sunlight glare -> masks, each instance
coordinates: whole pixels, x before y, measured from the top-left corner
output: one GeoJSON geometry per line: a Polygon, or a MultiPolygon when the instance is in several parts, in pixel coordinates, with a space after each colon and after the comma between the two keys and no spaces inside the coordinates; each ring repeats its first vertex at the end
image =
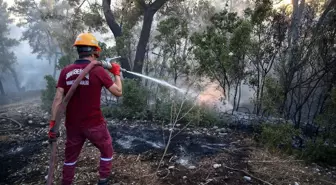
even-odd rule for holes
{"type": "Polygon", "coordinates": [[[278,3],[274,3],[273,7],[276,8],[282,7],[288,5],[290,5],[292,2],[292,0],[282,0],[278,3]]]}

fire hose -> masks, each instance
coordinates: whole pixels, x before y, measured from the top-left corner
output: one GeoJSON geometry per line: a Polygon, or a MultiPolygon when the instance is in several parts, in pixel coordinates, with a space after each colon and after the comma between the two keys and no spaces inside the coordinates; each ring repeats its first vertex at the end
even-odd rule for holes
{"type": "MultiPolygon", "coordinates": [[[[83,70],[71,86],[65,97],[63,99],[61,103],[57,109],[56,114],[55,124],[53,128],[55,133],[58,134],[60,125],[61,125],[61,117],[64,113],[66,109],[67,105],[69,101],[73,95],[80,82],[89,72],[95,65],[94,63],[89,63],[83,70]]],[[[51,152],[50,156],[48,173],[47,180],[47,185],[51,185],[53,180],[54,169],[55,165],[56,157],[57,141],[52,141],[50,147],[51,152]]],[[[102,61],[101,64],[104,68],[108,69],[112,68],[111,63],[107,61],[102,61]]],[[[116,57],[112,58],[108,58],[109,61],[116,60],[120,58],[121,57],[116,57]]],[[[121,69],[122,71],[126,71],[127,70],[121,69]]]]}
{"type": "MultiPolygon", "coordinates": [[[[84,77],[95,65],[94,63],[89,63],[84,69],[82,73],[77,77],[75,81],[70,88],[68,92],[57,109],[56,114],[55,124],[53,128],[54,128],[55,133],[57,133],[59,132],[59,128],[61,124],[61,115],[64,114],[66,107],[69,101],[74,93],[80,82],[84,77]]],[[[48,173],[47,180],[47,185],[51,185],[53,180],[54,168],[56,159],[56,155],[57,141],[53,141],[50,146],[51,152],[50,156],[48,173]]]]}

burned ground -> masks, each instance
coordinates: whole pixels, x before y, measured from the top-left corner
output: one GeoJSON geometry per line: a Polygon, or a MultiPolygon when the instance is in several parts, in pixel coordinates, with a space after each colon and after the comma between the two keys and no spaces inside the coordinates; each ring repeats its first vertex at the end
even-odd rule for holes
{"type": "MultiPolygon", "coordinates": [[[[171,126],[169,125],[161,126],[161,123],[140,121],[126,121],[108,120],[109,129],[113,138],[114,153],[113,169],[110,179],[113,184],[151,184],[155,185],[206,184],[212,185],[221,184],[261,184],[265,183],[278,184],[335,184],[336,178],[335,167],[322,167],[315,164],[308,164],[290,157],[269,152],[265,149],[257,146],[251,138],[250,134],[225,128],[188,128],[184,129],[179,125],[173,130],[175,135],[172,139],[168,150],[160,167],[157,166],[163,154],[171,126]]],[[[0,156],[1,166],[0,174],[1,178],[0,184],[45,184],[48,166],[49,154],[49,147],[46,136],[48,115],[39,109],[40,102],[38,99],[1,107],[0,131],[0,146],[1,152],[0,156]]],[[[91,143],[87,142],[84,147],[78,161],[75,180],[75,184],[95,184],[98,176],[99,152],[91,143]]],[[[64,128],[62,128],[58,148],[58,161],[55,176],[56,184],[60,184],[64,150],[64,128]]]]}

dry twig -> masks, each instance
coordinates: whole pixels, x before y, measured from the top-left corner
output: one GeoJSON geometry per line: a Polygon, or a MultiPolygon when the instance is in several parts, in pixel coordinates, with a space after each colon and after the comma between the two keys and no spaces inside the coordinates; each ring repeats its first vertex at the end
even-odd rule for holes
{"type": "Polygon", "coordinates": [[[259,161],[253,160],[255,161],[251,160],[247,160],[249,161],[245,161],[243,162],[252,163],[284,163],[299,162],[303,162],[303,160],[292,160],[278,161],[259,161]]]}
{"type": "Polygon", "coordinates": [[[257,180],[263,183],[268,185],[272,185],[272,184],[266,181],[254,176],[247,172],[243,170],[233,168],[223,165],[224,167],[233,171],[236,171],[241,172],[248,176],[257,180]]]}
{"type": "Polygon", "coordinates": [[[173,107],[171,110],[171,116],[170,114],[171,118],[171,122],[173,122],[172,128],[170,129],[170,133],[168,139],[164,152],[159,163],[156,171],[158,171],[165,156],[166,156],[170,143],[172,139],[173,135],[172,136],[176,123],[177,125],[177,122],[184,118],[196,105],[195,103],[184,115],[179,118],[180,113],[181,113],[183,106],[186,100],[187,99],[184,99],[175,118],[173,120],[173,107]]]}

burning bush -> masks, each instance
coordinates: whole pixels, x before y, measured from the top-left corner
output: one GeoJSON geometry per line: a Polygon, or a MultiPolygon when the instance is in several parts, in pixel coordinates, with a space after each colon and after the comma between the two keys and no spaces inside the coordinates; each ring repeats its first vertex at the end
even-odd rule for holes
{"type": "Polygon", "coordinates": [[[195,105],[195,102],[191,100],[187,100],[174,95],[168,92],[159,92],[159,95],[155,95],[140,84],[133,80],[125,79],[123,82],[123,95],[121,103],[119,105],[111,107],[103,107],[103,114],[107,117],[111,117],[119,119],[150,119],[154,118],[168,123],[172,118],[177,116],[180,117],[179,123],[185,124],[189,123],[193,125],[202,126],[212,126],[218,123],[219,121],[217,114],[213,111],[206,107],[199,105],[195,105]],[[149,103],[152,97],[158,97],[153,101],[151,106],[149,103]]]}

